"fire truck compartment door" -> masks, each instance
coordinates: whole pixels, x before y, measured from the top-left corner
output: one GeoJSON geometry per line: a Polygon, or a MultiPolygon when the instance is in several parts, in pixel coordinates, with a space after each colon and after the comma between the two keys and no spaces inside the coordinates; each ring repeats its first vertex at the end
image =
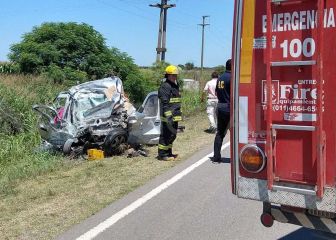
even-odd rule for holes
{"type": "Polygon", "coordinates": [[[317,182],[317,178],[316,151],[314,142],[316,138],[316,131],[296,130],[276,129],[276,138],[274,144],[274,180],[276,181],[306,184],[315,186],[317,182]]]}

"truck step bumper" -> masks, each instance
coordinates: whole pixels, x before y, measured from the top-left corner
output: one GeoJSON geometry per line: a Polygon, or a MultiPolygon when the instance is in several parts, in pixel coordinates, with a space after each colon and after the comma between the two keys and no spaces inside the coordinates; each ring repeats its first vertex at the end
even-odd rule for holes
{"type": "Polygon", "coordinates": [[[276,206],[272,206],[271,209],[271,215],[273,216],[274,220],[283,223],[288,223],[301,226],[308,228],[336,234],[336,220],[334,217],[333,219],[321,217],[314,216],[303,212],[289,212],[281,210],[281,208],[276,206]]]}

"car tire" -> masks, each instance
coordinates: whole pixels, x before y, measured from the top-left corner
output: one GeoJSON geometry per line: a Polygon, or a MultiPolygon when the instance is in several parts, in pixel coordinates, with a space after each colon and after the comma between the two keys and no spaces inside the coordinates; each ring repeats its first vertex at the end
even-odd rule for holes
{"type": "Polygon", "coordinates": [[[104,147],[103,145],[105,155],[108,156],[121,154],[126,150],[127,142],[127,134],[126,130],[122,129],[115,129],[107,135],[104,142],[104,147]]]}
{"type": "Polygon", "coordinates": [[[71,153],[73,144],[75,141],[74,139],[70,139],[66,140],[66,141],[64,145],[63,144],[63,149],[62,149],[64,154],[69,155],[71,153]]]}

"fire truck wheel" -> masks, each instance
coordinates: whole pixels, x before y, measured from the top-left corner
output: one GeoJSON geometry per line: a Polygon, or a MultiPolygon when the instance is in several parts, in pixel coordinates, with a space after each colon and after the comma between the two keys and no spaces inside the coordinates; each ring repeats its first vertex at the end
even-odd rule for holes
{"type": "Polygon", "coordinates": [[[260,218],[261,222],[264,225],[262,226],[268,227],[268,228],[273,226],[274,220],[273,216],[269,213],[265,212],[267,213],[263,213],[260,218]]]}

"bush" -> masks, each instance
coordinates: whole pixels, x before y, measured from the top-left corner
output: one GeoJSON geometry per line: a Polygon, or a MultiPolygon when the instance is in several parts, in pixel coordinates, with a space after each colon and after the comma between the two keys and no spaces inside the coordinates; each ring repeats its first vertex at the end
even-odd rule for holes
{"type": "Polygon", "coordinates": [[[154,63],[151,68],[152,72],[153,72],[153,76],[152,76],[154,81],[155,81],[157,86],[159,87],[161,83],[161,80],[164,78],[165,72],[166,67],[170,65],[169,63],[165,62],[157,62],[159,63],[154,63]]]}
{"type": "Polygon", "coordinates": [[[139,73],[132,73],[128,75],[124,85],[125,90],[129,97],[134,103],[139,104],[137,103],[142,103],[147,94],[152,91],[157,90],[157,88],[154,83],[146,79],[139,73]]]}
{"type": "Polygon", "coordinates": [[[178,67],[183,70],[185,69],[185,66],[182,64],[178,64],[178,67]]]}
{"type": "Polygon", "coordinates": [[[52,65],[48,67],[47,70],[44,74],[47,77],[55,83],[59,83],[60,84],[64,82],[66,78],[66,76],[62,69],[58,66],[56,65],[52,65]]]}
{"type": "Polygon", "coordinates": [[[71,85],[77,84],[77,82],[81,83],[85,82],[88,78],[88,76],[86,72],[77,70],[74,70],[68,67],[67,66],[64,70],[66,80],[70,81],[73,84],[71,85]]]}
{"type": "Polygon", "coordinates": [[[8,62],[4,62],[0,63],[0,73],[5,74],[16,74],[20,72],[20,69],[18,64],[16,64],[8,62]]]}
{"type": "Polygon", "coordinates": [[[185,69],[188,70],[193,70],[195,68],[194,63],[190,62],[187,62],[185,65],[185,69]]]}
{"type": "Polygon", "coordinates": [[[111,73],[114,75],[119,76],[122,80],[126,80],[128,75],[131,74],[138,74],[139,69],[137,65],[134,62],[134,61],[127,53],[123,52],[116,48],[111,48],[110,51],[110,58],[109,60],[111,64],[111,73]]]}
{"type": "Polygon", "coordinates": [[[214,71],[215,71],[220,75],[222,75],[225,71],[225,66],[224,65],[220,65],[216,67],[215,67],[214,71]]]}
{"type": "Polygon", "coordinates": [[[189,90],[187,91],[183,91],[182,94],[182,111],[184,116],[189,116],[193,114],[198,112],[203,111],[206,109],[206,104],[204,101],[202,104],[201,99],[201,93],[198,91],[193,91],[189,90]]]}

